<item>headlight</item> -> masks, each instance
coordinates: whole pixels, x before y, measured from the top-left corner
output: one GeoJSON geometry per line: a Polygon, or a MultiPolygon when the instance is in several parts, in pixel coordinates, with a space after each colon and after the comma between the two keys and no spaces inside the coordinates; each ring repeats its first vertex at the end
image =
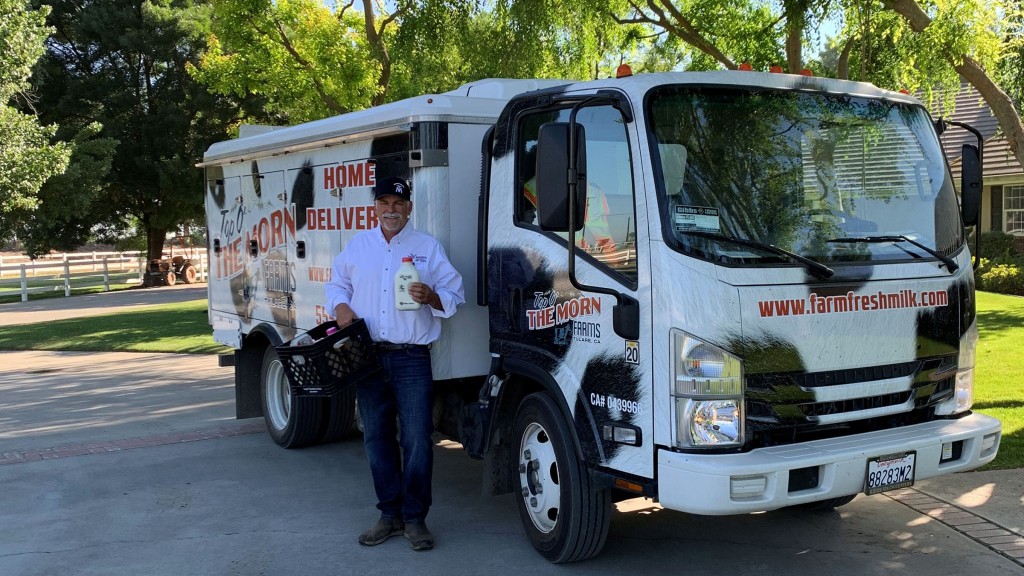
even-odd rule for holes
{"type": "Polygon", "coordinates": [[[742,445],[744,441],[743,434],[744,413],[742,364],[741,360],[718,347],[678,330],[671,332],[673,356],[672,378],[675,409],[674,446],[681,448],[719,448],[742,445]]]}
{"type": "Polygon", "coordinates": [[[973,404],[973,390],[976,350],[979,338],[976,320],[971,325],[960,340],[959,357],[959,363],[954,386],[954,396],[936,407],[936,415],[947,415],[958,414],[970,410],[973,404]]]}

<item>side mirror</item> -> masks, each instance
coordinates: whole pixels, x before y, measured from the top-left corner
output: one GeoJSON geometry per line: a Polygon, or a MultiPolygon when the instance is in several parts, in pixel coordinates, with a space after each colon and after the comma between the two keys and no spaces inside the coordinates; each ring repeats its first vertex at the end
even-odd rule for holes
{"type": "MultiPolygon", "coordinates": [[[[547,123],[540,126],[537,147],[536,187],[539,226],[544,231],[569,232],[568,204],[569,192],[569,141],[570,134],[569,123],[547,123]]],[[[587,186],[586,175],[586,148],[584,127],[576,123],[576,196],[575,231],[582,229],[584,223],[587,186]]]]}
{"type": "Polygon", "coordinates": [[[964,225],[969,227],[978,225],[981,200],[982,176],[982,166],[980,154],[978,147],[970,144],[964,144],[962,148],[961,165],[961,212],[964,225]]]}

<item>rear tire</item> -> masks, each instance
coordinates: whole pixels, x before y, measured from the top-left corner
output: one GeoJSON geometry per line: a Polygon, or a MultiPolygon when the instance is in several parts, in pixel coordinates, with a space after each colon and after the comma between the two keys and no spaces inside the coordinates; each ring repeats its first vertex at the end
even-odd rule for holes
{"type": "Polygon", "coordinates": [[[521,403],[516,415],[513,437],[516,452],[512,462],[518,484],[516,499],[522,523],[532,546],[545,558],[554,563],[574,562],[592,557],[602,549],[608,534],[612,508],[611,489],[594,489],[586,466],[575,452],[571,432],[555,402],[546,393],[537,393],[527,396],[521,403]]]}
{"type": "Polygon", "coordinates": [[[190,264],[186,264],[181,273],[181,278],[183,283],[188,284],[192,284],[196,282],[197,277],[197,273],[195,267],[190,264]]]}
{"type": "Polygon", "coordinates": [[[352,436],[357,429],[356,424],[356,386],[349,386],[332,397],[324,399],[323,403],[324,417],[323,425],[324,429],[322,440],[323,444],[339,441],[352,436]]]}
{"type": "Polygon", "coordinates": [[[260,382],[263,412],[268,432],[275,443],[285,448],[297,448],[315,443],[320,437],[325,401],[320,397],[293,396],[283,366],[275,350],[272,345],[266,348],[262,362],[260,382]]]}

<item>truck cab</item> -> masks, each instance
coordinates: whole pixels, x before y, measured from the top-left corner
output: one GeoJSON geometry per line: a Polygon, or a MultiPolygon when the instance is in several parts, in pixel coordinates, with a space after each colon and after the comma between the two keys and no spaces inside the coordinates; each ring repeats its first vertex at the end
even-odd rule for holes
{"type": "Polygon", "coordinates": [[[516,493],[525,527],[538,551],[556,562],[587,554],[604,536],[582,526],[599,526],[616,492],[649,496],[667,508],[698,514],[736,514],[795,506],[834,507],[866,494],[906,487],[916,480],[977,467],[995,458],[1000,432],[998,420],[970,412],[976,340],[973,278],[963,221],[953,184],[932,120],[917,100],[854,82],[749,71],[647,75],[570,85],[519,96],[507,105],[492,134],[486,205],[487,301],[494,368],[487,401],[497,413],[483,456],[511,458],[504,488],[516,493]],[[567,487],[567,477],[585,488],[567,487]]]}

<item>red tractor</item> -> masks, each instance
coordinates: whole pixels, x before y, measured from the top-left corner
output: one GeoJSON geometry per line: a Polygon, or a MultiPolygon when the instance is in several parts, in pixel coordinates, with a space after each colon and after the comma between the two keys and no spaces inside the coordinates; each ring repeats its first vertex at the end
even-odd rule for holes
{"type": "Polygon", "coordinates": [[[153,259],[148,262],[147,269],[143,279],[143,285],[147,287],[172,286],[180,281],[186,284],[191,284],[197,281],[197,270],[193,263],[191,254],[192,250],[191,243],[186,237],[177,236],[170,242],[170,251],[171,257],[169,261],[164,259],[153,259]],[[189,255],[174,255],[175,243],[179,246],[182,252],[187,252],[189,255]]]}

